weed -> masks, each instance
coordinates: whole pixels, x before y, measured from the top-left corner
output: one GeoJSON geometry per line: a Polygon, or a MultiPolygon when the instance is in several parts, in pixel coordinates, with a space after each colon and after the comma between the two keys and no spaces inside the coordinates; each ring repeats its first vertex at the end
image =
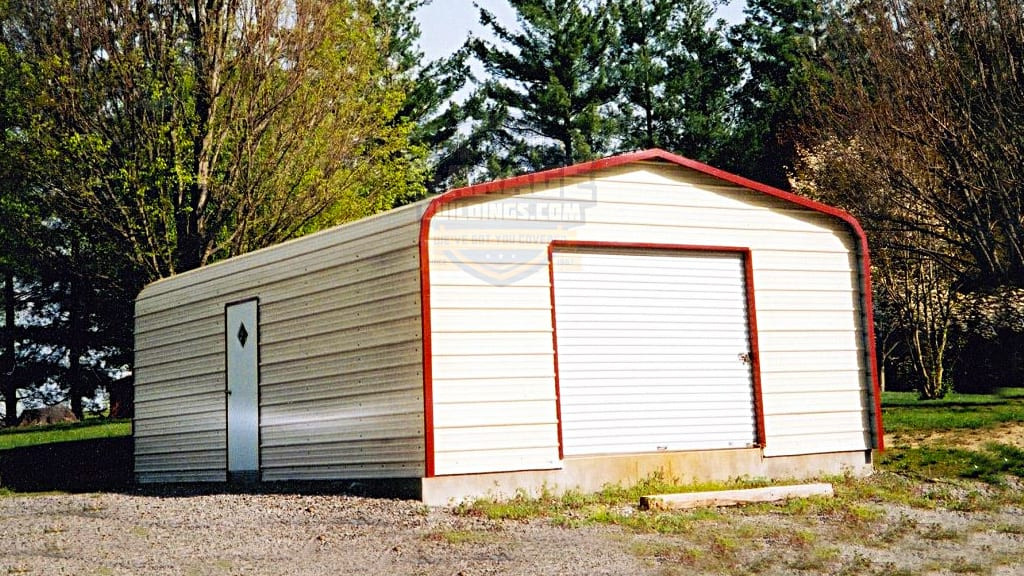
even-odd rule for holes
{"type": "Polygon", "coordinates": [[[533,497],[520,489],[514,498],[505,500],[490,498],[483,498],[461,504],[454,509],[455,514],[467,516],[481,516],[493,520],[525,520],[531,518],[546,516],[550,512],[552,501],[533,497]]]}
{"type": "Polygon", "coordinates": [[[912,569],[904,567],[899,567],[890,562],[880,567],[876,574],[887,576],[917,576],[921,573],[912,569]]]}
{"type": "Polygon", "coordinates": [[[811,571],[818,573],[824,572],[824,569],[840,557],[840,549],[833,547],[819,547],[811,549],[809,553],[802,554],[788,564],[790,567],[798,570],[811,571]]]}
{"type": "Polygon", "coordinates": [[[996,532],[1008,534],[1019,535],[1024,535],[1024,524],[1014,524],[1000,523],[1002,524],[997,524],[994,528],[996,532]]]}
{"type": "Polygon", "coordinates": [[[880,470],[867,479],[844,477],[830,479],[836,491],[836,497],[868,502],[901,504],[916,508],[935,508],[934,500],[926,497],[920,489],[920,483],[913,481],[905,475],[880,470]]]}
{"type": "Polygon", "coordinates": [[[711,545],[710,547],[713,553],[720,557],[728,556],[732,556],[739,547],[741,545],[732,535],[719,533],[713,536],[711,545]]]}
{"type": "Polygon", "coordinates": [[[488,542],[493,539],[493,535],[489,533],[469,530],[445,530],[430,532],[424,535],[424,539],[439,542],[445,542],[452,545],[476,544],[488,542]]]}
{"type": "Polygon", "coordinates": [[[951,527],[947,527],[937,524],[933,524],[926,527],[921,533],[922,538],[934,541],[948,541],[961,542],[966,539],[966,535],[956,529],[951,527]]]}
{"type": "Polygon", "coordinates": [[[981,574],[983,575],[991,573],[991,567],[987,565],[970,561],[963,557],[957,557],[948,567],[949,570],[956,574],[981,574]]]}
{"type": "Polygon", "coordinates": [[[905,514],[901,514],[899,518],[885,524],[881,532],[876,533],[873,539],[878,542],[882,543],[891,544],[918,530],[919,526],[918,522],[905,514]]]}
{"type": "MultiPolygon", "coordinates": [[[[859,576],[872,573],[868,571],[872,568],[872,561],[861,553],[856,553],[842,564],[841,568],[836,573],[837,576],[859,576]]],[[[881,574],[889,575],[889,572],[881,572],[881,574]]]]}
{"type": "Polygon", "coordinates": [[[798,529],[790,534],[788,542],[793,548],[808,548],[812,546],[817,539],[817,534],[811,530],[805,529],[798,529]]]}

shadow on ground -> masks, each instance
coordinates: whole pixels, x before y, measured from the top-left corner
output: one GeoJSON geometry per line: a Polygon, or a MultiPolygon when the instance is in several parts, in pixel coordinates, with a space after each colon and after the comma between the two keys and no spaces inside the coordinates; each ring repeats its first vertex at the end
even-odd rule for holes
{"type": "Polygon", "coordinates": [[[182,497],[224,493],[276,494],[337,494],[381,498],[416,499],[420,497],[419,479],[403,479],[266,482],[244,481],[133,485],[133,437],[115,437],[22,447],[0,451],[0,488],[18,492],[40,492],[53,491],[76,492],[129,492],[144,495],[182,497]]]}
{"type": "Polygon", "coordinates": [[[115,437],[29,446],[0,451],[0,487],[19,492],[60,491],[76,492],[91,491],[118,491],[130,488],[132,483],[132,469],[133,437],[115,437]]]}

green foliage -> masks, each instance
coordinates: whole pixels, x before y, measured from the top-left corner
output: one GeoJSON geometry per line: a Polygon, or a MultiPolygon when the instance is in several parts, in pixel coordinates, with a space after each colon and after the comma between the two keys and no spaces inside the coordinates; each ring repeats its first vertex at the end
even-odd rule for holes
{"type": "Polygon", "coordinates": [[[815,63],[827,20],[827,5],[815,0],[748,0],[745,21],[729,31],[729,39],[746,68],[745,79],[735,93],[737,128],[727,144],[722,159],[722,167],[759,181],[785,189],[789,187],[788,177],[797,157],[797,123],[807,103],[806,94],[811,81],[822,82],[827,78],[821,68],[815,63]]]}
{"type": "Polygon", "coordinates": [[[519,491],[512,499],[503,499],[483,498],[461,504],[455,508],[457,514],[469,516],[480,516],[495,520],[522,520],[544,516],[549,512],[554,501],[548,494],[534,498],[524,491],[519,491]]]}
{"type": "Polygon", "coordinates": [[[460,133],[460,127],[469,117],[472,107],[456,102],[455,96],[473,76],[467,64],[468,50],[463,48],[450,55],[428,63],[415,43],[422,37],[420,27],[415,18],[415,11],[425,4],[427,0],[377,0],[376,24],[386,36],[386,53],[392,65],[390,72],[394,83],[403,89],[404,99],[392,118],[393,125],[407,124],[409,145],[396,153],[412,164],[405,172],[409,179],[404,192],[396,197],[395,204],[402,205],[422,198],[425,194],[443,192],[458,174],[463,174],[467,163],[468,143],[473,139],[460,133]]]}
{"type": "Polygon", "coordinates": [[[486,121],[497,129],[489,137],[491,150],[489,172],[498,173],[538,169],[566,165],[593,158],[609,150],[607,127],[602,108],[614,98],[617,88],[609,80],[608,60],[615,32],[606,6],[579,0],[512,0],[511,4],[517,12],[521,31],[515,31],[498,22],[493,14],[480,8],[480,22],[489,28],[499,44],[472,38],[468,45],[490,75],[482,90],[487,103],[481,107],[491,117],[486,121]]]}
{"type": "Polygon", "coordinates": [[[128,420],[109,420],[101,418],[93,418],[80,422],[20,428],[6,428],[0,429],[0,450],[4,450],[21,447],[91,439],[130,436],[132,432],[132,422],[128,420]]]}
{"type": "Polygon", "coordinates": [[[424,196],[427,146],[414,142],[418,119],[405,115],[406,95],[415,87],[407,71],[415,62],[412,11],[421,3],[414,0],[308,0],[198,5],[145,0],[114,11],[103,1],[10,0],[0,5],[0,271],[4,285],[15,286],[0,340],[0,374],[12,374],[0,382],[8,413],[42,383],[53,382],[68,391],[73,409],[81,414],[81,397],[131,366],[132,300],[146,282],[392,207],[396,202],[424,196]]]}
{"type": "Polygon", "coordinates": [[[615,49],[613,77],[622,90],[616,112],[619,147],[624,150],[662,148],[707,162],[716,160],[721,148],[730,136],[733,122],[731,93],[739,82],[741,67],[725,38],[724,23],[713,24],[714,6],[706,0],[620,0],[613,4],[620,34],[615,49]]]}
{"type": "Polygon", "coordinates": [[[75,3],[12,1],[4,20],[2,43],[19,51],[38,90],[25,133],[46,156],[44,176],[56,201],[51,206],[58,218],[88,228],[92,236],[120,247],[118,251],[148,281],[391,207],[398,197],[422,193],[422,155],[407,152],[412,121],[395,117],[407,87],[392,77],[387,47],[401,39],[374,25],[372,5],[355,0],[339,2],[262,0],[254,7],[219,2],[202,9],[188,4],[141,2],[136,10],[110,11],[98,0],[75,3]]]}

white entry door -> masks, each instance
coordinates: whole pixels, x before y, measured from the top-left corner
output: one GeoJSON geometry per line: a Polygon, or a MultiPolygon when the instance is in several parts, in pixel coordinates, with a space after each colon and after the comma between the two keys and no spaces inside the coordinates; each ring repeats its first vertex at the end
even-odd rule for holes
{"type": "Polygon", "coordinates": [[[553,271],[556,336],[564,455],[738,448],[751,446],[757,443],[744,266],[742,254],[630,249],[614,250],[579,249],[554,255],[553,271]]]}
{"type": "Polygon", "coordinates": [[[227,361],[227,384],[228,472],[257,472],[259,467],[259,455],[258,354],[258,301],[251,300],[227,306],[226,315],[227,361]]]}

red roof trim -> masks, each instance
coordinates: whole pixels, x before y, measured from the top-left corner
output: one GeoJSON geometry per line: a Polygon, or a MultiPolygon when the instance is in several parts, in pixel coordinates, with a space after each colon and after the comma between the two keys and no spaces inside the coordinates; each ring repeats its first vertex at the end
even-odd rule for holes
{"type": "Polygon", "coordinates": [[[884,435],[881,416],[881,398],[878,374],[873,321],[870,264],[866,234],[855,218],[847,212],[710,166],[660,149],[650,149],[505,179],[452,190],[434,197],[427,206],[421,220],[419,251],[420,255],[424,369],[424,406],[426,456],[426,477],[434,476],[431,352],[428,237],[431,220],[438,210],[446,204],[464,198],[479,196],[558,180],[630,164],[648,161],[661,161],[680,166],[839,219],[848,225],[857,238],[860,252],[866,342],[874,405],[875,444],[878,449],[884,449],[884,435]]]}

